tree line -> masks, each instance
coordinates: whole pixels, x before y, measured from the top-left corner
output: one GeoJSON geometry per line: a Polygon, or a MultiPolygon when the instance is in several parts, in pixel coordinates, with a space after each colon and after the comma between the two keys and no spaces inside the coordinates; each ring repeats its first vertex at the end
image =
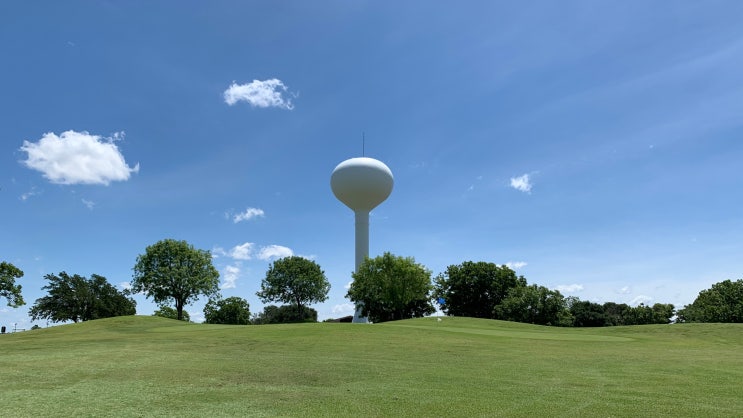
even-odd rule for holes
{"type": "MultiPolygon", "coordinates": [[[[602,304],[563,296],[559,291],[529,283],[508,266],[487,262],[466,261],[449,267],[434,278],[431,271],[411,257],[400,257],[387,252],[380,256],[366,259],[355,273],[346,297],[362,308],[362,314],[374,323],[426,316],[435,312],[437,305],[446,315],[493,319],[556,326],[588,327],[653,324],[676,322],[743,322],[743,280],[720,282],[701,292],[694,302],[677,311],[672,304],[661,304],[632,306],[622,303],[607,302],[602,304]]],[[[185,241],[166,239],[147,247],[144,253],[137,257],[130,289],[119,291],[102,276],[94,274],[89,278],[64,272],[45,275],[47,295],[36,300],[29,313],[33,320],[44,319],[54,322],[81,321],[136,313],[136,303],[130,296],[139,292],[160,306],[155,315],[181,320],[190,320],[184,308],[202,296],[209,298],[204,310],[205,322],[227,324],[267,324],[289,322],[317,322],[317,312],[308,305],[327,300],[330,284],[320,266],[314,261],[295,256],[275,260],[270,266],[256,295],[265,303],[282,302],[282,306],[266,305],[262,312],[252,315],[247,300],[237,297],[222,298],[219,289],[219,274],[212,264],[210,251],[196,249],[185,241]]],[[[10,263],[2,262],[0,266],[0,297],[6,298],[10,307],[25,305],[19,284],[15,283],[24,273],[10,263]]]]}

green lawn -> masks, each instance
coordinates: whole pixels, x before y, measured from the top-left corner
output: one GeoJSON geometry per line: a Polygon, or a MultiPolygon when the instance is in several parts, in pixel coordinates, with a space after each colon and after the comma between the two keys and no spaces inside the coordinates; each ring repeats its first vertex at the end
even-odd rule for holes
{"type": "Polygon", "coordinates": [[[429,318],[371,325],[331,323],[251,326],[225,326],[182,323],[161,318],[136,316],[107,319],[0,336],[0,417],[76,416],[380,416],[687,416],[691,417],[740,416],[743,410],[743,324],[688,324],[580,329],[551,328],[496,321],[444,317],[442,322],[429,318]]]}

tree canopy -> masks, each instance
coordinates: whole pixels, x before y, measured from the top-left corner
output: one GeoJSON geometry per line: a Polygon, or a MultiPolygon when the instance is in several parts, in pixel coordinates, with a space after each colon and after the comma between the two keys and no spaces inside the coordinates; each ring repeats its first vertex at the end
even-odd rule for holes
{"type": "Polygon", "coordinates": [[[167,305],[174,304],[177,314],[177,319],[183,319],[183,307],[193,302],[201,296],[216,296],[219,292],[219,273],[212,264],[212,258],[209,251],[196,249],[185,241],[179,241],[171,239],[165,239],[147,247],[145,253],[138,256],[134,269],[133,279],[131,284],[133,293],[143,292],[148,298],[152,298],[158,305],[167,305]]]}
{"type": "Polygon", "coordinates": [[[678,312],[679,320],[685,322],[707,322],[730,323],[739,323],[743,322],[743,278],[736,281],[726,280],[712,285],[711,288],[701,291],[697,297],[691,305],[687,305],[678,312]]]}
{"type": "Polygon", "coordinates": [[[289,323],[317,322],[318,314],[316,310],[303,305],[301,313],[297,313],[296,307],[292,305],[284,305],[280,306],[268,305],[264,307],[263,311],[252,318],[251,323],[257,325],[289,323]]]}
{"type": "Polygon", "coordinates": [[[438,276],[435,281],[435,297],[444,300],[442,309],[447,315],[483,318],[493,318],[495,314],[495,308],[507,295],[511,288],[519,286],[526,286],[526,280],[505,265],[499,266],[493,263],[466,261],[459,265],[450,265],[444,274],[438,276]]]}
{"type": "Polygon", "coordinates": [[[280,302],[294,305],[298,313],[302,313],[302,308],[306,305],[325,301],[331,286],[320,266],[312,260],[297,256],[291,256],[275,260],[271,265],[261,283],[261,290],[256,293],[262,302],[280,302]]]}
{"type": "Polygon", "coordinates": [[[136,314],[136,302],[110,284],[105,277],[94,274],[88,279],[79,275],[70,275],[63,271],[58,275],[48,274],[44,277],[49,283],[41,289],[48,290],[48,295],[38,299],[28,313],[33,320],[45,319],[55,322],[71,321],[76,322],[117,316],[132,315],[136,314]]]}
{"type": "Polygon", "coordinates": [[[19,269],[11,263],[4,262],[0,262],[0,297],[6,298],[8,306],[15,308],[24,305],[25,303],[21,293],[21,285],[15,283],[15,279],[21,278],[24,274],[23,271],[19,269]]]}
{"type": "Polygon", "coordinates": [[[205,322],[211,324],[224,324],[245,325],[250,324],[250,317],[249,304],[245,299],[238,297],[229,297],[225,299],[210,299],[204,308],[205,322]]]}
{"type": "Polygon", "coordinates": [[[495,319],[544,325],[572,326],[572,318],[567,310],[564,297],[557,291],[550,290],[545,287],[533,284],[528,286],[517,286],[510,289],[507,295],[495,309],[495,319]]]}
{"type": "Polygon", "coordinates": [[[431,301],[431,293],[433,289],[431,282],[431,272],[422,265],[415,262],[414,258],[397,256],[386,251],[382,256],[367,258],[353,275],[354,280],[348,291],[347,296],[351,301],[362,304],[362,315],[367,317],[373,322],[381,322],[425,316],[435,311],[431,301]]]}

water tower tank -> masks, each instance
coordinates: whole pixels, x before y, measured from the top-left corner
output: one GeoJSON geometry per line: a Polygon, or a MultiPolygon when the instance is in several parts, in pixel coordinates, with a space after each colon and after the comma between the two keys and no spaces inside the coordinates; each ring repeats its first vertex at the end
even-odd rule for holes
{"type": "MultiPolygon", "coordinates": [[[[358,271],[359,267],[369,253],[369,212],[384,201],[391,193],[394,182],[391,170],[382,162],[372,158],[363,157],[349,159],[338,164],[331,175],[331,187],[335,197],[355,212],[355,270],[358,271]]],[[[358,305],[352,322],[367,322],[366,318],[360,317],[360,309],[358,305]]]]}

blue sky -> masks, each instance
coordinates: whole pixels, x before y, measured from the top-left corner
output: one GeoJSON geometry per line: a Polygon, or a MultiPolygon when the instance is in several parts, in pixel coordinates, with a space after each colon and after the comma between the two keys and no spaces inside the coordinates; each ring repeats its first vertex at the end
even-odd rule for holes
{"type": "MultiPolygon", "coordinates": [[[[345,294],[354,265],[352,212],[335,199],[328,184],[333,167],[348,158],[364,155],[385,161],[396,178],[392,195],[370,215],[370,255],[387,251],[414,258],[435,274],[466,260],[508,263],[530,281],[588,301],[686,305],[713,283],[742,277],[743,52],[743,3],[737,1],[617,2],[594,1],[464,2],[339,1],[105,2],[5,2],[0,5],[0,205],[0,257],[26,272],[20,280],[27,305],[13,310],[0,301],[0,324],[29,328],[28,309],[43,293],[45,273],[100,274],[119,287],[130,281],[136,257],[149,245],[166,238],[182,239],[214,254],[224,296],[244,297],[256,313],[264,306],[255,296],[271,260],[289,253],[313,258],[324,269],[332,285],[329,301],[314,306],[322,319],[353,313],[345,294]]],[[[157,306],[138,295],[138,314],[151,314],[157,306]]],[[[187,307],[193,319],[201,321],[204,300],[187,307]]]]}

